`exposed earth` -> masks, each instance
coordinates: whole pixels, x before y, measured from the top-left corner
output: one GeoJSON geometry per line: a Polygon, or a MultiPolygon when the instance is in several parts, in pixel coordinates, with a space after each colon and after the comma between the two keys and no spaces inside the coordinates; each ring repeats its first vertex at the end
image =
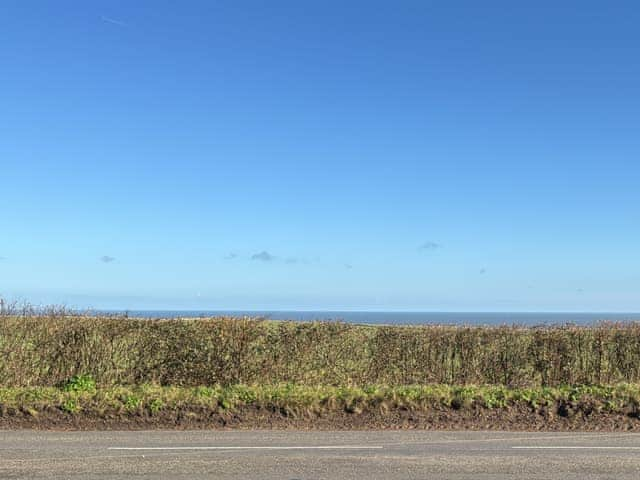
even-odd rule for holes
{"type": "Polygon", "coordinates": [[[635,408],[625,412],[609,413],[601,411],[589,411],[588,406],[561,403],[551,407],[530,408],[523,405],[504,408],[450,408],[417,410],[403,409],[348,412],[344,411],[304,412],[297,414],[280,410],[252,407],[244,407],[225,412],[202,409],[166,410],[154,413],[143,411],[128,413],[104,411],[100,412],[84,411],[71,414],[54,407],[50,407],[40,411],[25,411],[21,409],[6,409],[0,412],[0,429],[108,430],[171,429],[262,429],[335,430],[396,429],[453,430],[568,431],[640,431],[640,419],[635,408]]]}

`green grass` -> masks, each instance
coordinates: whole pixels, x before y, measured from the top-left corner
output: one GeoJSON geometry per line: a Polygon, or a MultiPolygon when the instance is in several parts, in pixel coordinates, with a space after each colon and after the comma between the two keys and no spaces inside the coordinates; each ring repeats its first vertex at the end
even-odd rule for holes
{"type": "Polygon", "coordinates": [[[219,412],[233,412],[246,407],[256,407],[295,414],[314,414],[326,412],[345,412],[357,414],[364,412],[384,412],[394,408],[418,411],[432,409],[466,409],[473,408],[500,409],[523,405],[534,409],[568,402],[578,408],[628,414],[629,406],[640,406],[640,385],[635,385],[513,388],[490,386],[410,385],[400,387],[378,386],[359,387],[304,386],[289,384],[274,385],[189,387],[164,387],[156,385],[144,385],[133,387],[106,387],[87,391],[71,390],[55,387],[0,388],[0,412],[21,411],[35,413],[54,408],[72,415],[83,413],[104,414],[144,414],[155,415],[163,411],[205,410],[219,412]]]}

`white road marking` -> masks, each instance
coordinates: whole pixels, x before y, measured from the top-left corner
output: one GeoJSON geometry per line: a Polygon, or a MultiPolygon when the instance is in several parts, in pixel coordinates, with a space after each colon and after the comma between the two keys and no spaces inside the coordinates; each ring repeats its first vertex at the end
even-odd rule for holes
{"type": "Polygon", "coordinates": [[[512,446],[511,449],[536,450],[640,450],[640,446],[512,446]]]}
{"type": "Polygon", "coordinates": [[[162,450],[376,450],[383,449],[383,446],[354,446],[329,445],[325,446],[188,446],[180,447],[182,446],[152,447],[109,447],[108,450],[124,450],[128,451],[149,450],[153,451],[162,450]]]}
{"type": "Polygon", "coordinates": [[[507,442],[537,440],[550,440],[581,439],[598,438],[599,440],[605,438],[628,438],[634,436],[640,436],[640,433],[614,433],[610,434],[600,433],[595,434],[588,432],[583,434],[547,435],[512,437],[473,438],[457,439],[449,439],[429,441],[415,441],[395,442],[385,443],[386,446],[429,445],[438,445],[462,443],[479,443],[502,442],[507,442]]]}

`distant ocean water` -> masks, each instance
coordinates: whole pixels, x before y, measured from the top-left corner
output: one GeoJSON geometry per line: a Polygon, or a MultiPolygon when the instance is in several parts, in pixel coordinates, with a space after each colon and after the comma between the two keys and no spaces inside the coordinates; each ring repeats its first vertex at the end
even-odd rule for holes
{"type": "MultiPolygon", "coordinates": [[[[239,316],[262,317],[277,320],[308,321],[319,320],[337,320],[357,324],[419,325],[426,324],[475,325],[499,325],[506,324],[529,325],[548,325],[572,323],[582,325],[589,325],[604,321],[624,322],[635,321],[640,321],[640,313],[566,313],[550,312],[546,313],[500,312],[387,312],[377,311],[373,312],[357,311],[227,311],[208,310],[134,310],[125,312],[131,317],[155,318],[206,317],[226,315],[231,316],[239,316]]],[[[122,311],[110,311],[106,313],[125,313],[122,311]]]]}

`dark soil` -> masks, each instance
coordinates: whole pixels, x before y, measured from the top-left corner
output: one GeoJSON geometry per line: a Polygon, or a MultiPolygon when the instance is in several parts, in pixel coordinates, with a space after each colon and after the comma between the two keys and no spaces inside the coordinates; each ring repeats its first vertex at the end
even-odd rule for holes
{"type": "Polygon", "coordinates": [[[203,409],[175,410],[161,411],[154,414],[144,411],[132,413],[82,412],[71,414],[56,408],[49,408],[39,412],[5,411],[0,414],[0,429],[103,430],[170,429],[279,429],[320,430],[407,429],[444,430],[580,431],[640,431],[640,420],[636,412],[622,413],[611,413],[571,408],[564,404],[553,407],[545,407],[537,409],[521,406],[491,409],[479,408],[445,409],[432,409],[420,411],[397,409],[384,412],[378,411],[355,412],[333,411],[322,413],[307,413],[299,415],[254,407],[246,407],[233,412],[222,412],[203,409]]]}

